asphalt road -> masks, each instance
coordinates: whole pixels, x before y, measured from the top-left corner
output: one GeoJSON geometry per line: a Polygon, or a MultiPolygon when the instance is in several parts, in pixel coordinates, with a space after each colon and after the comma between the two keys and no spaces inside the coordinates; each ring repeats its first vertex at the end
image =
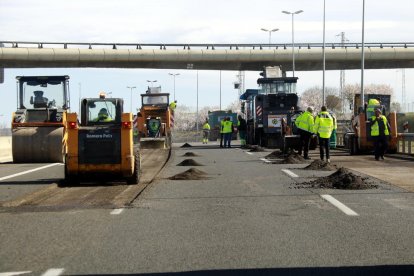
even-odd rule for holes
{"type": "MultiPolygon", "coordinates": [[[[377,179],[371,179],[378,185],[378,189],[362,190],[342,190],[299,188],[298,184],[330,174],[326,171],[307,171],[302,168],[308,164],[269,164],[260,159],[271,152],[250,152],[236,148],[220,149],[213,145],[203,146],[199,144],[190,148],[174,148],[167,166],[131,204],[126,206],[100,205],[59,208],[59,199],[54,199],[54,208],[41,208],[32,202],[24,206],[6,204],[50,188],[63,174],[63,167],[58,165],[28,174],[0,181],[0,273],[31,271],[26,275],[46,275],[127,274],[162,274],[282,275],[414,275],[414,193],[377,179]],[[198,180],[171,180],[167,178],[191,168],[176,165],[190,158],[204,166],[192,167],[205,172],[208,179],[198,180]],[[183,157],[186,152],[196,152],[197,157],[183,157]],[[332,198],[343,204],[334,207],[332,198]]],[[[25,165],[1,164],[0,178],[45,164],[25,165]]],[[[92,201],[100,201],[101,193],[80,195],[92,201]]]]}

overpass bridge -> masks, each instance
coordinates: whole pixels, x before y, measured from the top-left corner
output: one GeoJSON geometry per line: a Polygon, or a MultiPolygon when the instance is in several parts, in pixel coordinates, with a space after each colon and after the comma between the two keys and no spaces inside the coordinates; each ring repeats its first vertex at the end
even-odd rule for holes
{"type": "MultiPolygon", "coordinates": [[[[292,44],[148,44],[126,43],[79,43],[0,41],[4,45],[0,49],[0,67],[9,68],[79,68],[84,67],[107,68],[145,68],[168,69],[227,70],[248,70],[256,71],[261,70],[265,66],[281,66],[284,71],[292,71],[292,44]]],[[[404,43],[365,43],[365,69],[414,68],[414,43],[404,43]]],[[[326,63],[326,70],[361,69],[361,43],[327,43],[325,47],[326,63]]],[[[297,43],[294,48],[295,56],[295,70],[302,71],[322,70],[322,57],[323,45],[319,43],[297,43]]]]}

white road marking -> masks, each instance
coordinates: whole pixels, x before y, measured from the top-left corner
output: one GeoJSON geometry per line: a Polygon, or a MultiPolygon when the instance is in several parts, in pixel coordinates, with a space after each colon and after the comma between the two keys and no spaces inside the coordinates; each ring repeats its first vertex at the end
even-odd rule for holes
{"type": "Polygon", "coordinates": [[[333,197],[333,196],[327,194],[325,195],[321,195],[322,198],[329,202],[347,215],[352,216],[359,216],[358,214],[348,207],[333,197]]]}
{"type": "Polygon", "coordinates": [[[46,165],[41,167],[25,171],[11,175],[3,177],[0,178],[0,182],[1,181],[15,177],[30,173],[40,170],[48,168],[53,166],[60,165],[64,165],[61,163],[54,163],[52,164],[46,165]]]}
{"type": "Polygon", "coordinates": [[[282,169],[283,172],[292,177],[295,178],[300,177],[291,171],[287,169],[282,169]]]}
{"type": "Polygon", "coordinates": [[[0,273],[0,276],[12,276],[26,274],[31,273],[31,271],[22,271],[18,272],[6,272],[0,273]]]}
{"type": "Polygon", "coordinates": [[[122,213],[124,209],[125,208],[121,208],[117,209],[114,209],[113,212],[112,210],[110,214],[113,215],[118,215],[122,213]]]}
{"type": "Polygon", "coordinates": [[[43,272],[42,276],[58,276],[62,274],[63,274],[64,270],[63,268],[53,268],[49,269],[44,273],[43,272]]]}
{"type": "Polygon", "coordinates": [[[246,152],[247,154],[252,155],[254,154],[251,152],[246,152]]]}
{"type": "Polygon", "coordinates": [[[263,158],[260,159],[260,160],[266,163],[273,163],[267,159],[263,158]]]}

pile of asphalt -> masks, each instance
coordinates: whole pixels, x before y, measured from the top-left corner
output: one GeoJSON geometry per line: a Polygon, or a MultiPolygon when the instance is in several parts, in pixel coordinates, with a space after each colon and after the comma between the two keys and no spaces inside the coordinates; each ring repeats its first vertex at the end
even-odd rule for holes
{"type": "Polygon", "coordinates": [[[283,164],[301,164],[306,163],[306,160],[300,155],[292,151],[293,152],[288,153],[280,163],[283,164]]]}
{"type": "Polygon", "coordinates": [[[195,157],[200,155],[195,154],[197,153],[189,152],[187,152],[183,155],[181,156],[186,157],[195,157]]]}
{"type": "Polygon", "coordinates": [[[335,189],[354,190],[369,189],[378,188],[378,185],[374,184],[371,184],[368,177],[362,177],[353,173],[349,170],[341,167],[335,172],[327,177],[323,177],[313,181],[305,183],[299,184],[300,187],[307,188],[311,187],[312,188],[326,188],[335,189]]]}
{"type": "Polygon", "coordinates": [[[282,151],[278,150],[276,150],[265,156],[266,159],[284,158],[285,156],[285,155],[282,151]]]}
{"type": "Polygon", "coordinates": [[[263,152],[265,151],[262,147],[255,145],[251,146],[250,147],[249,153],[250,152],[263,152]]]}
{"type": "Polygon", "coordinates": [[[177,166],[203,166],[203,165],[199,163],[192,159],[186,159],[181,162],[182,163],[177,164],[177,166]]]}
{"type": "Polygon", "coordinates": [[[168,179],[173,180],[198,180],[209,179],[209,177],[205,176],[208,174],[203,171],[194,168],[190,168],[190,169],[186,171],[175,175],[168,178],[168,179]]]}
{"type": "Polygon", "coordinates": [[[181,148],[191,147],[193,146],[187,143],[186,143],[182,145],[181,148]]]}
{"type": "Polygon", "coordinates": [[[304,168],[306,170],[319,170],[330,171],[337,170],[337,168],[336,166],[329,163],[325,161],[320,160],[316,160],[311,163],[311,164],[304,168]]]}

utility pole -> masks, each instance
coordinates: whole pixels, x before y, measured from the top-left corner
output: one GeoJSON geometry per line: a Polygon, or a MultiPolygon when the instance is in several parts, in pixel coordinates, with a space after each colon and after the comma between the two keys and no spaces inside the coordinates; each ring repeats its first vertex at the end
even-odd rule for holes
{"type": "MultiPolygon", "coordinates": [[[[345,85],[345,70],[341,69],[343,70],[340,70],[340,88],[341,106],[341,113],[344,113],[345,99],[345,93],[344,89],[345,85]]],[[[345,32],[342,32],[335,36],[340,36],[341,38],[341,48],[343,49],[345,46],[345,42],[349,41],[345,36],[345,32]]]]}
{"type": "Polygon", "coordinates": [[[409,112],[408,107],[406,103],[406,93],[405,76],[405,69],[401,69],[402,79],[402,99],[401,104],[403,113],[404,112],[409,112]]]}

